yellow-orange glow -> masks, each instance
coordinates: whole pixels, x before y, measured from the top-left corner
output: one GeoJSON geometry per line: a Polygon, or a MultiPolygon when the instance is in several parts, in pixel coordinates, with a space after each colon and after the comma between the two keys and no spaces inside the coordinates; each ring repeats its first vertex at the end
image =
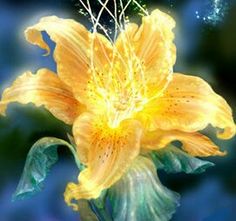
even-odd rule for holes
{"type": "Polygon", "coordinates": [[[0,113],[4,114],[8,104],[12,102],[19,102],[23,104],[31,102],[38,106],[43,105],[57,118],[73,126],[73,133],[79,158],[86,167],[79,175],[77,184],[69,183],[65,193],[65,202],[77,209],[71,200],[89,199],[98,197],[102,190],[108,188],[121,178],[133,161],[139,154],[141,149],[152,150],[163,148],[173,140],[180,140],[183,144],[182,148],[194,156],[224,155],[217,146],[199,132],[210,124],[215,127],[221,129],[221,133],[217,133],[219,138],[228,139],[234,136],[236,130],[231,109],[225,100],[213,91],[206,81],[200,78],[172,72],[176,57],[176,48],[174,44],[174,34],[172,30],[176,22],[167,14],[157,9],[150,14],[143,9],[144,15],[141,26],[129,22],[125,19],[125,4],[119,18],[110,11],[103,2],[101,11],[95,19],[91,11],[90,6],[81,1],[91,17],[94,27],[93,33],[89,31],[82,25],[70,19],[63,19],[53,16],[43,18],[36,24],[26,29],[25,33],[27,41],[49,51],[49,47],[43,39],[41,32],[46,31],[50,37],[56,44],[54,52],[54,58],[57,64],[57,75],[48,70],[44,69],[35,74],[22,74],[3,94],[0,104],[0,113]],[[115,38],[111,40],[106,30],[99,22],[99,18],[104,9],[115,18],[115,38]],[[104,35],[97,33],[98,26],[104,31],[104,35]]]}

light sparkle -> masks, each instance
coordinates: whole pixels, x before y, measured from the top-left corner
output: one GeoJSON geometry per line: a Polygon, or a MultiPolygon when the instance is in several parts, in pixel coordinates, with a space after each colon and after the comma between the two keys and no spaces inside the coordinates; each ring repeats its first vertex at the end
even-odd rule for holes
{"type": "Polygon", "coordinates": [[[197,19],[201,20],[205,23],[212,25],[216,25],[222,22],[228,9],[228,2],[224,0],[207,0],[205,4],[203,9],[197,10],[195,11],[195,15],[197,19]]]}

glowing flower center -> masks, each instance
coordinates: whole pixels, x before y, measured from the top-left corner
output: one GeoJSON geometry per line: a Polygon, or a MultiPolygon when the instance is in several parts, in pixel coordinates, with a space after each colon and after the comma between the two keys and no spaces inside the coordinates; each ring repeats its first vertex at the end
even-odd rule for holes
{"type": "Polygon", "coordinates": [[[144,105],[147,101],[145,94],[145,85],[144,81],[140,77],[140,70],[136,64],[134,68],[134,63],[128,67],[130,61],[127,61],[128,65],[123,65],[119,62],[112,64],[112,68],[108,69],[106,66],[105,70],[100,71],[96,69],[89,71],[94,74],[92,74],[92,80],[88,82],[88,90],[89,98],[98,111],[106,115],[108,121],[108,125],[112,128],[119,126],[120,122],[126,119],[131,118],[135,115],[134,114],[142,110],[144,105]]]}
{"type": "Polygon", "coordinates": [[[122,121],[129,118],[132,118],[134,114],[142,110],[144,105],[145,101],[140,95],[126,95],[126,93],[121,93],[117,95],[115,94],[106,102],[108,103],[107,107],[108,115],[108,125],[113,128],[117,127],[120,123],[122,121]]]}

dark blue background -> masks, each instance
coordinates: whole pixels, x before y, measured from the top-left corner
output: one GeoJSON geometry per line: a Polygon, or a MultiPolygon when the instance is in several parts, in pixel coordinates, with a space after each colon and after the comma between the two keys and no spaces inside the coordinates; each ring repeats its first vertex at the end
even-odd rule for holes
{"type": "MultiPolygon", "coordinates": [[[[49,174],[44,190],[39,194],[28,200],[11,203],[11,196],[15,189],[23,167],[28,150],[35,141],[44,136],[54,136],[66,139],[66,131],[70,133],[70,128],[54,118],[45,110],[36,108],[32,104],[25,107],[13,103],[8,109],[8,116],[4,118],[0,116],[0,221],[62,221],[67,220],[71,221],[78,220],[78,215],[65,205],[63,198],[63,193],[66,183],[72,180],[76,180],[77,172],[72,158],[66,149],[60,148],[60,161],[49,174]]],[[[178,53],[177,63],[175,67],[176,71],[198,75],[209,81],[215,90],[227,99],[235,112],[236,41],[236,1],[228,1],[229,8],[222,23],[215,26],[205,23],[201,20],[196,19],[195,10],[201,10],[205,14],[211,8],[205,8],[204,0],[169,1],[159,1],[146,1],[147,6],[163,8],[176,18],[177,26],[175,30],[178,53]]],[[[177,221],[235,221],[236,199],[236,139],[224,142],[215,140],[222,148],[228,151],[228,155],[224,158],[214,157],[210,159],[217,165],[205,173],[200,175],[187,175],[183,174],[167,175],[161,172],[160,177],[165,185],[181,194],[181,204],[172,220],[177,221]]],[[[79,8],[75,6],[77,2],[68,0],[48,0],[8,1],[0,0],[0,92],[6,87],[20,74],[27,70],[35,71],[42,67],[48,67],[55,71],[55,65],[51,56],[47,57],[42,56],[43,51],[36,47],[29,45],[24,39],[23,32],[26,27],[35,23],[41,17],[47,15],[54,15],[73,18],[81,21],[81,17],[78,12],[79,8]]]]}

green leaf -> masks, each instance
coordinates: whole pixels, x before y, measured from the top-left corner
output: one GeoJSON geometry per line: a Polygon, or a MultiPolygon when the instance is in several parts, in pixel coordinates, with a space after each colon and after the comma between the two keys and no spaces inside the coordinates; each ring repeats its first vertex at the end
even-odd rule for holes
{"type": "Polygon", "coordinates": [[[191,173],[201,173],[205,171],[208,167],[214,166],[214,164],[208,161],[205,161],[192,156],[172,145],[168,145],[170,146],[164,148],[157,151],[153,151],[149,153],[148,154],[155,164],[157,169],[162,169],[167,172],[169,173],[173,173],[184,172],[188,174],[191,173]]]}
{"type": "Polygon", "coordinates": [[[93,211],[99,219],[99,220],[106,221],[112,221],[112,219],[109,212],[106,207],[107,190],[106,188],[105,190],[103,190],[99,197],[100,198],[90,200],[89,202],[91,207],[93,211]]]}
{"type": "Polygon", "coordinates": [[[83,199],[78,201],[78,205],[79,211],[78,211],[80,215],[80,220],[85,221],[99,221],[99,220],[96,213],[95,214],[91,208],[90,203],[88,200],[85,200],[83,199]]]}
{"type": "Polygon", "coordinates": [[[58,146],[67,146],[73,154],[75,161],[79,169],[82,171],[83,167],[78,158],[75,150],[73,146],[67,142],[63,140],[56,138],[46,137],[39,140],[33,145],[28,154],[22,175],[18,185],[16,191],[13,196],[13,200],[24,199],[22,198],[28,197],[38,192],[42,189],[43,183],[48,173],[52,166],[56,163],[58,159],[58,155],[57,150],[58,146]]]}
{"type": "Polygon", "coordinates": [[[124,176],[108,190],[108,196],[110,200],[112,209],[112,216],[115,221],[122,221],[126,220],[131,221],[142,221],[149,220],[162,221],[166,221],[170,220],[178,205],[179,198],[179,194],[176,193],[168,189],[161,184],[157,175],[155,166],[151,160],[143,156],[139,156],[133,163],[130,168],[124,176]]]}

